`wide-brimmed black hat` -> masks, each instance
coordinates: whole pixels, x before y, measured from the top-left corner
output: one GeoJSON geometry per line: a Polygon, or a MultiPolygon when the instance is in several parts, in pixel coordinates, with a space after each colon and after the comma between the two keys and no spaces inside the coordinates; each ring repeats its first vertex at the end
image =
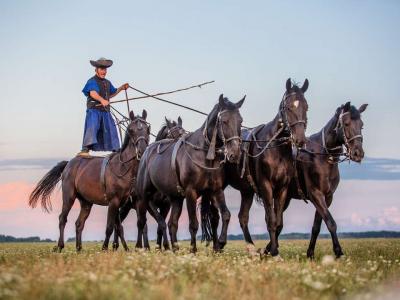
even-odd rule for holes
{"type": "Polygon", "coordinates": [[[107,68],[112,66],[113,62],[113,61],[102,57],[95,61],[94,60],[90,60],[90,64],[95,67],[98,68],[107,68]]]}

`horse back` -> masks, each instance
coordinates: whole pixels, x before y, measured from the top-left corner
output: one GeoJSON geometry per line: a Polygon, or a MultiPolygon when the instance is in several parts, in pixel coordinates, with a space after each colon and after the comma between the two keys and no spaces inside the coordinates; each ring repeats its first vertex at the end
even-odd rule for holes
{"type": "Polygon", "coordinates": [[[68,185],[73,185],[79,195],[86,200],[92,203],[100,205],[108,205],[108,203],[104,198],[104,191],[101,185],[100,172],[101,174],[101,166],[103,159],[102,157],[93,157],[89,158],[81,157],[77,156],[71,160],[67,166],[63,175],[63,186],[64,184],[64,180],[68,180],[68,185]]]}

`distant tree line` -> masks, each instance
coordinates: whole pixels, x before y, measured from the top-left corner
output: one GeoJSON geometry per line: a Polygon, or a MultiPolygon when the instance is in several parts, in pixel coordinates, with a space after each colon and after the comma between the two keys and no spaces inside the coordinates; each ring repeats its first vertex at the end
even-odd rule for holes
{"type": "Polygon", "coordinates": [[[18,238],[11,236],[5,235],[1,235],[0,233],[0,243],[3,242],[53,242],[53,240],[49,239],[41,239],[40,237],[36,236],[29,237],[23,238],[18,238]]]}

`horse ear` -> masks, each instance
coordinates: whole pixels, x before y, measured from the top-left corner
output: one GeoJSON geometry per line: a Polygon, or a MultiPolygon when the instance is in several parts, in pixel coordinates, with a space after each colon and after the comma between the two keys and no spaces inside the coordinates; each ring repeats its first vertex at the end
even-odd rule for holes
{"type": "Polygon", "coordinates": [[[130,111],[129,116],[131,121],[133,121],[135,117],[134,112],[132,111],[130,111]]]}
{"type": "Polygon", "coordinates": [[[169,129],[171,126],[171,122],[167,119],[169,118],[165,117],[166,124],[169,129]]]}
{"type": "Polygon", "coordinates": [[[368,105],[369,104],[363,104],[358,108],[360,109],[358,109],[360,113],[363,113],[366,109],[368,105]]]}
{"type": "Polygon", "coordinates": [[[309,82],[308,79],[305,79],[303,86],[301,88],[302,93],[304,94],[307,90],[309,86],[309,82]]]}
{"type": "Polygon", "coordinates": [[[237,109],[241,108],[241,107],[243,104],[245,100],[246,96],[246,94],[242,99],[235,104],[235,105],[237,109]]]}
{"type": "Polygon", "coordinates": [[[142,113],[142,119],[146,120],[147,116],[147,111],[144,109],[142,113]]]}
{"type": "Polygon", "coordinates": [[[224,98],[222,93],[219,97],[219,106],[222,107],[224,106],[224,98]]]}
{"type": "Polygon", "coordinates": [[[178,124],[181,128],[182,124],[182,120],[180,116],[178,118],[178,124]]]}
{"type": "Polygon", "coordinates": [[[345,103],[343,107],[343,111],[346,112],[350,110],[351,106],[351,105],[350,101],[349,101],[345,103]]]}
{"type": "Polygon", "coordinates": [[[288,78],[286,82],[286,91],[289,92],[291,90],[292,86],[291,78],[288,78]]]}

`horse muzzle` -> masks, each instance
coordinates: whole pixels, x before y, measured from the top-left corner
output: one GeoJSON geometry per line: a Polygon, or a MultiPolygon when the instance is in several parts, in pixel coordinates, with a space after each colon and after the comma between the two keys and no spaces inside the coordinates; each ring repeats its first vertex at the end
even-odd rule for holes
{"type": "Polygon", "coordinates": [[[356,162],[360,163],[364,157],[364,153],[363,149],[356,149],[353,151],[351,151],[350,155],[350,159],[356,162]]]}

